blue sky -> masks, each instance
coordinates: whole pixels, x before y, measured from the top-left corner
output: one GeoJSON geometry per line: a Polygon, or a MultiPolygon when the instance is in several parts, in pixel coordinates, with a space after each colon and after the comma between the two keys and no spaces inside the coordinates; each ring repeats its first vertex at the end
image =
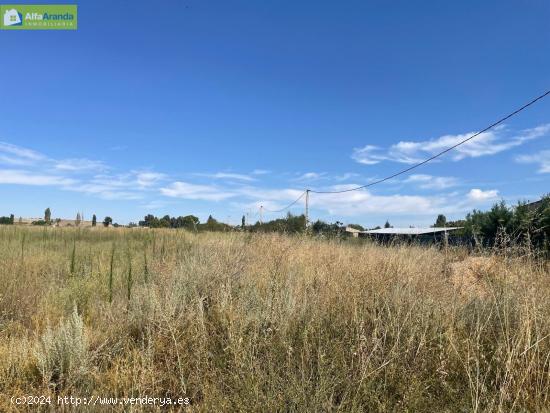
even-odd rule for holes
{"type": "MultiPolygon", "coordinates": [[[[197,215],[203,220],[210,214],[235,224],[245,212],[254,220],[259,204],[275,210],[291,202],[304,189],[330,190],[364,184],[404,168],[481,129],[550,87],[550,3],[542,1],[476,2],[375,2],[209,1],[117,2],[96,0],[79,2],[78,31],[0,31],[2,94],[0,111],[0,215],[38,217],[49,206],[54,217],[73,218],[81,210],[86,217],[111,215],[119,223],[139,220],[144,214],[197,215]]],[[[395,225],[423,225],[433,223],[438,212],[457,219],[473,208],[485,209],[497,200],[537,199],[550,190],[550,97],[458,150],[407,175],[367,190],[338,195],[311,195],[312,218],[376,226],[388,219],[395,225]]],[[[291,212],[302,213],[304,203],[298,203],[291,212]]],[[[282,215],[266,213],[266,219],[282,215]]]]}

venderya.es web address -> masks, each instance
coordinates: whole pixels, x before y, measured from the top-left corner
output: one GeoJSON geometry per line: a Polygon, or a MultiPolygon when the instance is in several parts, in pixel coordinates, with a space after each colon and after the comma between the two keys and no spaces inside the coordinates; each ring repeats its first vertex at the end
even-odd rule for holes
{"type": "Polygon", "coordinates": [[[165,406],[184,406],[192,404],[190,398],[186,397],[171,398],[169,397],[152,397],[148,396],[136,397],[104,397],[95,395],[90,397],[67,396],[58,396],[53,398],[48,396],[15,396],[11,397],[11,403],[17,405],[51,405],[51,404],[76,406],[91,405],[104,406],[113,405],[133,405],[165,406]]]}

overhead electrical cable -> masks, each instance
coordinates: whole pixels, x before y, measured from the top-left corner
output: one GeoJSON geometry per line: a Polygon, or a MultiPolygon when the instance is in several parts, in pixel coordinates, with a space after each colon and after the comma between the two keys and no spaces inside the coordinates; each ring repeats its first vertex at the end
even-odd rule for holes
{"type": "Polygon", "coordinates": [[[334,191],[323,191],[309,190],[310,193],[325,194],[335,194],[356,191],[379,184],[411,171],[433,160],[462,145],[509,119],[550,94],[550,89],[521,107],[488,126],[474,134],[452,146],[420,162],[386,177],[377,180],[368,184],[352,188],[334,191]]]}
{"type": "MultiPolygon", "coordinates": [[[[352,188],[334,191],[320,191],[307,189],[297,198],[288,205],[283,208],[275,210],[271,210],[261,206],[260,209],[267,212],[274,213],[282,212],[290,208],[303,198],[307,193],[326,194],[337,194],[355,191],[370,187],[384,182],[406,173],[432,161],[477,137],[516,115],[550,94],[550,89],[544,93],[533,99],[529,102],[488,126],[465,139],[426,159],[409,167],[399,171],[393,174],[364,185],[359,186],[352,188]]],[[[307,197],[306,199],[306,211],[307,209],[307,197]]]]}
{"type": "Polygon", "coordinates": [[[276,210],[271,210],[264,207],[263,206],[263,210],[267,212],[274,213],[282,212],[287,209],[288,209],[294,205],[301,199],[303,198],[307,191],[304,191],[300,196],[291,203],[283,208],[276,210]]]}

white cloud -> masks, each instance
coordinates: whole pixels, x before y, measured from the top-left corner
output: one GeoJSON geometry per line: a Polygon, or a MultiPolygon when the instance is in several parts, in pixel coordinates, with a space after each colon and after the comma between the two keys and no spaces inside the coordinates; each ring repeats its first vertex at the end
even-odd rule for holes
{"type": "Polygon", "coordinates": [[[367,165],[373,165],[389,158],[380,153],[381,148],[371,145],[367,145],[361,148],[354,148],[352,158],[359,163],[367,165]]]}
{"type": "Polygon", "coordinates": [[[473,202],[482,202],[496,199],[498,196],[498,190],[488,190],[484,191],[480,189],[475,188],[470,190],[467,196],[468,199],[473,202]]]}
{"type": "Polygon", "coordinates": [[[49,169],[57,171],[68,172],[102,171],[108,168],[102,161],[92,160],[84,158],[73,158],[57,160],[48,157],[43,154],[33,150],[5,142],[0,142],[0,163],[15,165],[37,166],[42,169],[49,169]]]}
{"type": "Polygon", "coordinates": [[[118,199],[139,199],[143,196],[137,191],[142,190],[152,181],[159,177],[153,173],[146,172],[142,174],[136,172],[120,175],[99,175],[89,176],[89,172],[104,171],[109,169],[103,162],[82,158],[74,158],[57,160],[32,150],[0,141],[0,162],[27,166],[25,170],[9,169],[0,170],[0,184],[28,185],[41,186],[54,186],[64,190],[80,192],[111,200],[118,199]],[[78,181],[66,175],[76,172],[80,173],[78,181]]]}
{"type": "Polygon", "coordinates": [[[209,178],[225,180],[238,180],[252,182],[250,181],[255,181],[256,179],[248,175],[235,173],[221,172],[217,172],[219,173],[210,174],[198,173],[194,175],[200,176],[209,177],[209,178]]]}
{"type": "Polygon", "coordinates": [[[8,153],[15,156],[19,158],[23,158],[29,160],[36,161],[41,160],[45,158],[45,156],[35,151],[5,142],[0,142],[0,152],[8,153]]]}
{"type": "Polygon", "coordinates": [[[31,161],[28,159],[16,157],[11,156],[0,153],[0,164],[5,164],[21,166],[26,166],[30,165],[35,161],[31,161]]]}
{"type": "Polygon", "coordinates": [[[301,175],[294,179],[294,180],[299,181],[310,181],[317,180],[322,178],[327,174],[323,173],[309,172],[301,175]]]}
{"type": "Polygon", "coordinates": [[[105,164],[101,161],[91,160],[83,158],[84,159],[66,159],[55,162],[54,168],[63,171],[73,172],[94,171],[102,171],[108,169],[105,164]]]}
{"type": "Polygon", "coordinates": [[[74,184],[77,181],[59,176],[53,175],[36,174],[30,171],[22,170],[5,169],[0,171],[0,184],[32,185],[35,186],[66,186],[74,184]]]}
{"type": "MultiPolygon", "coordinates": [[[[338,194],[326,194],[320,195],[312,194],[310,200],[312,207],[327,210],[331,215],[352,216],[365,214],[386,215],[392,214],[399,215],[417,214],[420,215],[432,215],[448,207],[443,196],[430,196],[404,195],[399,194],[389,195],[377,195],[365,190],[361,190],[338,194]]],[[[338,189],[347,189],[355,186],[353,185],[338,186],[338,189]]]]}
{"type": "Polygon", "coordinates": [[[355,173],[343,173],[345,174],[335,176],[334,179],[337,181],[346,181],[352,178],[356,178],[359,177],[359,174],[355,173]]]}
{"type": "Polygon", "coordinates": [[[420,188],[425,189],[444,189],[452,187],[458,185],[459,182],[457,178],[453,177],[442,177],[434,176],[423,174],[412,174],[403,182],[417,184],[420,188]]]}
{"type": "Polygon", "coordinates": [[[102,199],[109,200],[135,200],[142,199],[143,195],[139,193],[118,188],[114,186],[98,184],[99,183],[83,183],[85,184],[73,185],[69,186],[63,189],[72,191],[85,193],[90,195],[94,195],[102,199]]]}
{"type": "Polygon", "coordinates": [[[159,200],[154,200],[141,205],[140,206],[141,208],[149,210],[156,210],[164,207],[167,205],[166,202],[159,200]]]}
{"type": "Polygon", "coordinates": [[[142,187],[150,187],[162,180],[166,179],[167,177],[164,173],[150,172],[136,172],[136,180],[138,185],[142,187]]]}
{"type": "Polygon", "coordinates": [[[132,171],[128,173],[112,175],[113,174],[104,174],[96,175],[88,179],[88,181],[76,186],[72,186],[67,189],[92,195],[96,195],[103,199],[113,200],[117,199],[132,200],[144,198],[144,192],[155,190],[154,185],[168,177],[164,174],[150,171],[132,171]]]}
{"type": "Polygon", "coordinates": [[[45,156],[35,151],[5,142],[0,142],[0,164],[5,164],[23,166],[28,166],[45,159],[45,156]]]}
{"type": "MultiPolygon", "coordinates": [[[[435,139],[420,141],[401,141],[384,150],[372,145],[367,145],[361,148],[355,148],[351,158],[361,164],[372,165],[384,161],[391,161],[409,164],[417,163],[444,150],[453,146],[475,134],[474,132],[454,135],[448,134],[435,139]]],[[[503,125],[481,134],[469,141],[457,147],[450,152],[453,160],[457,161],[468,157],[472,158],[496,154],[509,149],[519,146],[528,141],[550,134],[550,124],[544,124],[533,128],[523,130],[517,133],[511,133],[503,125]]]]}
{"type": "Polygon", "coordinates": [[[269,172],[271,171],[260,169],[256,169],[252,171],[253,176],[254,175],[263,175],[271,173],[269,172]]]}
{"type": "Polygon", "coordinates": [[[200,185],[178,181],[160,189],[160,191],[163,195],[171,197],[195,200],[203,200],[218,201],[233,197],[235,193],[222,190],[214,186],[206,185],[200,185]]]}
{"type": "Polygon", "coordinates": [[[550,173],[550,150],[544,150],[538,153],[529,155],[521,155],[516,158],[516,161],[522,163],[533,163],[538,164],[539,169],[538,170],[539,173],[550,173]]]}

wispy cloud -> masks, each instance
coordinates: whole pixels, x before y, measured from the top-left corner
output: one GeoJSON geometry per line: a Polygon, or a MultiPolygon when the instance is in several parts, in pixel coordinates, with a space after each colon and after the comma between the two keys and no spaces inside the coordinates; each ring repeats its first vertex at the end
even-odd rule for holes
{"type": "Polygon", "coordinates": [[[254,175],[262,175],[269,174],[270,172],[270,171],[262,169],[256,169],[252,171],[253,176],[254,175]]]}
{"type": "Polygon", "coordinates": [[[199,185],[186,182],[176,181],[169,185],[160,189],[160,192],[164,195],[170,197],[194,200],[220,201],[235,196],[235,193],[221,189],[215,186],[207,185],[199,185]]]}
{"type": "Polygon", "coordinates": [[[103,174],[95,175],[79,185],[74,185],[65,189],[86,193],[92,195],[96,195],[100,198],[114,200],[118,199],[125,200],[144,199],[144,192],[156,191],[156,185],[167,178],[165,174],[149,171],[131,171],[131,172],[120,174],[103,174]]]}
{"type": "Polygon", "coordinates": [[[78,181],[60,176],[40,174],[25,170],[4,169],[0,171],[0,184],[30,185],[37,186],[66,186],[73,185],[78,181]]]}
{"type": "Polygon", "coordinates": [[[141,204],[140,207],[147,210],[156,210],[164,207],[168,204],[167,203],[161,200],[152,200],[152,201],[141,204]]]}
{"type": "Polygon", "coordinates": [[[66,159],[58,161],[54,161],[54,168],[58,170],[65,171],[73,172],[94,171],[103,171],[108,169],[106,165],[101,161],[91,160],[83,158],[79,159],[66,159]]]}
{"type": "Polygon", "coordinates": [[[311,181],[318,180],[325,177],[327,173],[321,172],[322,173],[312,172],[309,172],[302,174],[295,178],[293,179],[296,181],[311,181]]]}
{"type": "Polygon", "coordinates": [[[21,166],[26,165],[30,165],[38,161],[45,159],[45,156],[33,150],[14,145],[9,143],[0,141],[0,164],[18,165],[21,166]]]}
{"type": "Polygon", "coordinates": [[[224,180],[235,180],[251,182],[257,179],[245,174],[225,172],[219,172],[217,173],[197,173],[194,175],[199,176],[208,177],[208,178],[224,180]]]}
{"type": "MultiPolygon", "coordinates": [[[[435,139],[420,141],[400,141],[386,149],[371,145],[353,149],[352,157],[356,162],[367,165],[371,165],[386,161],[390,161],[408,164],[413,164],[455,145],[473,135],[474,132],[454,135],[448,134],[435,139]]],[[[515,133],[502,126],[486,132],[454,149],[451,153],[451,159],[457,161],[468,157],[472,158],[496,154],[521,145],[527,141],[550,135],[550,124],[544,124],[533,128],[523,130],[515,133]]]]}
{"type": "Polygon", "coordinates": [[[134,172],[136,175],[136,181],[138,186],[146,188],[151,187],[163,180],[168,178],[166,174],[156,172],[146,171],[144,172],[134,172]]]}
{"type": "Polygon", "coordinates": [[[79,192],[105,199],[113,200],[118,199],[130,200],[141,199],[145,191],[152,191],[153,187],[166,178],[164,174],[146,170],[142,171],[132,171],[119,174],[108,173],[111,168],[102,161],[79,158],[54,159],[33,150],[4,142],[0,142],[0,164],[23,167],[22,169],[0,169],[0,184],[32,185],[39,186],[55,186],[63,190],[79,192]]]}
{"type": "Polygon", "coordinates": [[[4,152],[18,157],[36,161],[45,158],[45,156],[33,150],[15,145],[5,142],[0,142],[0,152],[4,152]]]}
{"type": "Polygon", "coordinates": [[[353,152],[352,157],[356,162],[366,165],[373,165],[388,159],[387,155],[384,155],[381,148],[377,146],[371,145],[366,145],[361,148],[354,148],[353,152]]]}
{"type": "Polygon", "coordinates": [[[78,172],[103,171],[108,169],[104,162],[96,160],[92,160],[85,158],[54,159],[36,151],[26,148],[5,142],[0,142],[0,164],[6,164],[31,167],[36,166],[42,169],[49,169],[60,172],[78,172]]]}
{"type": "Polygon", "coordinates": [[[346,181],[350,179],[354,179],[359,177],[360,175],[356,173],[343,173],[345,174],[337,175],[334,177],[335,181],[339,181],[341,182],[346,181]]]}
{"type": "Polygon", "coordinates": [[[442,177],[423,174],[412,174],[403,182],[415,184],[419,187],[423,189],[445,189],[456,186],[458,185],[459,181],[456,177],[442,177]]]}
{"type": "Polygon", "coordinates": [[[135,200],[142,199],[143,195],[135,191],[125,189],[112,185],[96,183],[79,183],[81,184],[65,186],[63,189],[71,191],[84,193],[90,195],[94,195],[102,199],[109,200],[135,200]]]}
{"type": "Polygon", "coordinates": [[[538,153],[527,155],[521,155],[516,157],[516,161],[520,163],[531,163],[538,164],[538,173],[550,173],[550,150],[544,150],[538,153]]]}

